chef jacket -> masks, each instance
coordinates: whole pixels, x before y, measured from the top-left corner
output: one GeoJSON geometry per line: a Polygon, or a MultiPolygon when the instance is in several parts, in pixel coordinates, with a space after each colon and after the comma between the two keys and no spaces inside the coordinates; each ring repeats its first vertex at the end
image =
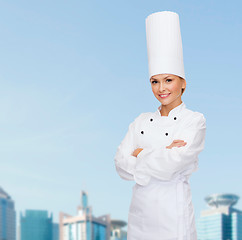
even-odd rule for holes
{"type": "Polygon", "coordinates": [[[198,155],[204,149],[206,129],[206,120],[203,114],[186,108],[185,102],[183,102],[171,110],[167,116],[161,116],[160,111],[162,106],[158,107],[157,111],[141,113],[129,126],[128,131],[118,147],[115,157],[115,165],[117,172],[122,179],[135,181],[132,199],[129,211],[128,228],[128,240],[196,240],[197,236],[189,180],[189,176],[198,169],[198,155]],[[173,142],[173,140],[184,140],[187,144],[181,147],[165,148],[173,142]],[[138,148],[144,148],[136,157],[132,155],[133,151],[138,148]]]}

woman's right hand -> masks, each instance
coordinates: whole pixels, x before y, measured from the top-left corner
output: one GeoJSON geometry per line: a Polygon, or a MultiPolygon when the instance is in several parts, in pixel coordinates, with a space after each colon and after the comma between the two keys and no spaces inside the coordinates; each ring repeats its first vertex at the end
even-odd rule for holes
{"type": "Polygon", "coordinates": [[[137,157],[137,155],[144,149],[140,148],[137,148],[133,153],[132,155],[136,157],[137,157]]]}
{"type": "Polygon", "coordinates": [[[168,146],[165,147],[171,149],[173,147],[181,147],[186,145],[187,143],[185,141],[181,140],[175,140],[168,146]]]}

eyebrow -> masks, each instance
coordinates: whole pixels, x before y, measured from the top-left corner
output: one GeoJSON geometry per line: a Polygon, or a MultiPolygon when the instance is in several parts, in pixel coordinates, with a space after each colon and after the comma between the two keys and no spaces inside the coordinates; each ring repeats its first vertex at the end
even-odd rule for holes
{"type": "MultiPolygon", "coordinates": [[[[152,77],[151,76],[150,82],[153,78],[155,80],[159,80],[159,79],[152,77]]],[[[168,74],[168,76],[163,79],[165,79],[171,76],[169,76],[168,74]]]]}

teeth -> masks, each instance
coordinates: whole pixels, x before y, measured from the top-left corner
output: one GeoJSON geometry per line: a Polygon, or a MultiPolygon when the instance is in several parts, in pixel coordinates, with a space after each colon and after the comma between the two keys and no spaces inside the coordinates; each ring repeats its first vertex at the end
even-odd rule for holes
{"type": "Polygon", "coordinates": [[[164,95],[161,95],[162,97],[170,95],[168,94],[164,95]]]}

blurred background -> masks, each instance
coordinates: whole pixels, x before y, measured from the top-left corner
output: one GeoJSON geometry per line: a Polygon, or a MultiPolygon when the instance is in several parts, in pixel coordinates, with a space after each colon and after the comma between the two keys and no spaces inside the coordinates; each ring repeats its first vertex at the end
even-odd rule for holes
{"type": "MultiPolygon", "coordinates": [[[[216,193],[229,193],[241,196],[242,192],[241,183],[242,156],[241,152],[242,120],[242,79],[240,74],[242,53],[242,28],[241,1],[180,1],[176,0],[90,1],[54,1],[4,1],[0,0],[0,175],[0,185],[11,197],[15,204],[16,216],[16,226],[19,225],[20,212],[30,209],[43,209],[53,213],[53,221],[59,223],[59,213],[64,212],[76,216],[76,206],[80,203],[81,191],[87,191],[96,216],[110,214],[115,219],[128,220],[128,210],[131,199],[134,182],[121,180],[115,169],[114,156],[117,148],[127,131],[130,123],[142,112],[155,112],[160,104],[153,95],[149,81],[146,43],[145,18],[153,12],[162,11],[173,11],[179,13],[183,46],[183,53],[187,87],[182,99],[189,109],[203,113],[207,121],[207,131],[205,149],[200,155],[199,170],[190,177],[193,203],[197,220],[201,211],[207,208],[204,197],[216,193]]],[[[238,201],[236,208],[242,209],[242,201],[238,201]]]]}

